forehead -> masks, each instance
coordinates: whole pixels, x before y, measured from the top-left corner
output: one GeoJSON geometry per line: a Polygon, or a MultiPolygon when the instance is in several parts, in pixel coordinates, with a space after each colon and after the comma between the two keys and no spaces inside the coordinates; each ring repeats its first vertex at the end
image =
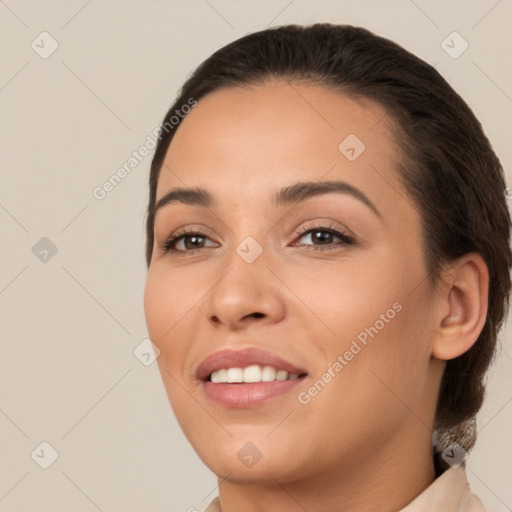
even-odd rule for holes
{"type": "Polygon", "coordinates": [[[217,196],[235,195],[240,198],[255,199],[260,193],[273,192],[278,188],[299,181],[317,181],[323,179],[342,179],[354,185],[389,199],[398,192],[404,195],[395,173],[396,165],[400,158],[399,146],[393,136],[395,125],[384,107],[370,100],[353,98],[317,85],[279,81],[254,86],[225,88],[210,93],[201,99],[180,125],[169,147],[160,176],[157,189],[157,199],[172,187],[197,186],[208,188],[217,196]]]}

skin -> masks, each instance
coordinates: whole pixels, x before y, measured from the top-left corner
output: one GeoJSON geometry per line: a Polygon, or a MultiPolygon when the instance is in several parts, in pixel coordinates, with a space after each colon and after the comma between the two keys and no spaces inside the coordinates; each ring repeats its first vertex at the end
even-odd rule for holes
{"type": "Polygon", "coordinates": [[[171,405],[184,432],[201,459],[218,477],[222,512],[251,511],[399,510],[431,484],[435,477],[431,449],[435,408],[445,361],[468,351],[484,325],[487,303],[487,268],[479,255],[473,253],[446,267],[436,289],[429,285],[422,244],[419,212],[398,181],[395,169],[400,156],[392,122],[382,107],[370,101],[354,100],[320,86],[276,81],[248,88],[220,89],[203,97],[181,124],[168,150],[157,187],[157,200],[173,187],[205,187],[217,201],[211,208],[174,202],[159,211],[155,220],[155,245],[145,287],[144,304],[149,336],[161,352],[157,361],[171,405]],[[307,370],[308,376],[294,391],[249,409],[228,409],[209,400],[194,375],[198,364],[209,354],[221,348],[251,347],[266,349],[307,370]],[[380,217],[356,197],[334,192],[314,197],[295,205],[276,206],[272,199],[277,190],[298,181],[342,180],[361,190],[378,209],[380,217]],[[351,345],[360,332],[373,325],[396,302],[403,307],[325,387],[304,406],[296,396],[311,387],[351,345]],[[163,245],[167,238],[183,226],[206,234],[206,246],[193,252],[164,252],[163,245]],[[341,245],[335,237],[327,250],[320,250],[311,235],[297,235],[298,229],[323,227],[341,230],[355,239],[354,245],[341,245]],[[337,148],[348,134],[355,134],[367,147],[354,162],[349,161],[337,148]],[[264,249],[261,255],[250,265],[237,254],[236,247],[249,235],[264,249]],[[236,455],[250,441],[263,456],[249,469],[236,455]]]}

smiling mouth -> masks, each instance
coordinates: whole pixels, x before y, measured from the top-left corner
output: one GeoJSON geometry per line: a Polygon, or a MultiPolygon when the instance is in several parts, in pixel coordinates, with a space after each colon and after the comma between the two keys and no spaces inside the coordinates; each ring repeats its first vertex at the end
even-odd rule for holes
{"type": "Polygon", "coordinates": [[[212,372],[205,380],[214,384],[218,384],[229,383],[227,384],[242,383],[247,384],[265,382],[296,380],[306,377],[307,373],[290,373],[285,370],[276,368],[268,365],[260,365],[254,364],[244,367],[246,368],[237,367],[223,368],[212,372]]]}
{"type": "Polygon", "coordinates": [[[297,366],[276,354],[261,349],[257,347],[246,347],[236,350],[228,348],[214,352],[204,359],[196,369],[196,378],[201,384],[202,391],[206,398],[225,408],[234,409],[256,407],[268,403],[281,395],[281,399],[288,399],[293,396],[291,392],[307,378],[308,374],[304,367],[297,366]]]}

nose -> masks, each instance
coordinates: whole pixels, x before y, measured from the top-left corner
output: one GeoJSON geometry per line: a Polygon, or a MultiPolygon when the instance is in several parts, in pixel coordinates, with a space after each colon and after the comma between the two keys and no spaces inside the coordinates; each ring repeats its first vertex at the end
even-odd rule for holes
{"type": "Polygon", "coordinates": [[[230,330],[241,330],[253,324],[274,324],[282,321],[285,316],[285,300],[281,284],[269,270],[261,257],[255,262],[248,264],[236,255],[230,262],[230,267],[219,280],[210,293],[205,304],[205,309],[208,321],[216,327],[223,327],[230,330]]]}

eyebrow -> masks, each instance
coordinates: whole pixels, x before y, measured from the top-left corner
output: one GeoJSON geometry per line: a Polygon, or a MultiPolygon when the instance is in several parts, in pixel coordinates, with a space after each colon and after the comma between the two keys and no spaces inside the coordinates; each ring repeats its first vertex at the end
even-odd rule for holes
{"type": "Polygon", "coordinates": [[[321,182],[301,182],[285,187],[278,192],[275,197],[275,203],[277,206],[284,205],[293,205],[308,199],[314,197],[334,192],[348,195],[357,199],[367,206],[380,218],[381,214],[377,208],[363,192],[357,188],[343,181],[323,181],[321,182]]]}
{"type": "MultiPolygon", "coordinates": [[[[274,204],[277,206],[294,205],[311,198],[334,192],[348,195],[357,199],[371,209],[375,215],[381,218],[380,212],[362,191],[355,187],[343,181],[324,181],[320,182],[301,182],[282,188],[274,197],[274,204]]],[[[201,206],[208,208],[214,207],[215,203],[214,196],[204,188],[196,187],[194,188],[174,188],[169,191],[154,205],[153,212],[154,217],[158,211],[164,207],[174,203],[178,203],[201,206]]]]}

